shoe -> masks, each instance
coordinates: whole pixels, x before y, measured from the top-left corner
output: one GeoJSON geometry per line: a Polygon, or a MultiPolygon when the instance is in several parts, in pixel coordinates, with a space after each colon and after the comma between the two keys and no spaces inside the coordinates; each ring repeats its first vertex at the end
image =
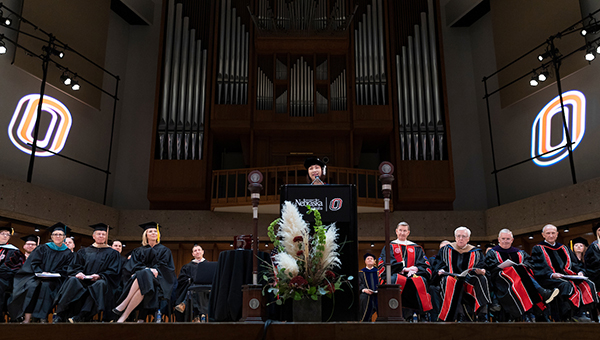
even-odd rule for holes
{"type": "Polygon", "coordinates": [[[119,317],[125,312],[123,311],[119,311],[116,307],[112,309],[112,313],[116,315],[118,317],[119,317]]]}
{"type": "Polygon", "coordinates": [[[174,307],[174,309],[179,312],[182,313],[184,313],[186,306],[184,302],[181,303],[174,307]]]}
{"type": "Polygon", "coordinates": [[[53,315],[52,324],[55,324],[64,322],[63,318],[60,316],[56,314],[53,315]]]}
{"type": "Polygon", "coordinates": [[[483,313],[479,313],[476,318],[476,322],[485,323],[489,322],[487,315],[488,314],[483,313]]]}
{"type": "Polygon", "coordinates": [[[592,322],[593,321],[589,318],[585,316],[573,316],[571,319],[573,322],[584,323],[592,322]]]}
{"type": "Polygon", "coordinates": [[[73,324],[73,323],[77,323],[81,322],[81,320],[78,316],[74,316],[70,318],[68,318],[68,320],[69,322],[73,324]]]}
{"type": "Polygon", "coordinates": [[[497,304],[492,304],[489,309],[490,312],[499,312],[501,309],[501,305],[497,304]]]}
{"type": "Polygon", "coordinates": [[[557,288],[552,289],[554,290],[546,289],[542,289],[542,291],[540,293],[546,304],[550,303],[560,292],[561,291],[557,288]]]}
{"type": "Polygon", "coordinates": [[[39,323],[45,324],[49,322],[48,321],[46,318],[41,318],[40,320],[39,318],[39,323]]]}

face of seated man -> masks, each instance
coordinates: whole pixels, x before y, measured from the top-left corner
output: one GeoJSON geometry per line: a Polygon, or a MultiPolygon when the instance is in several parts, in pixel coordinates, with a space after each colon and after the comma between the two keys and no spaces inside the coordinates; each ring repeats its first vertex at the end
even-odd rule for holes
{"type": "Polygon", "coordinates": [[[463,248],[467,245],[470,240],[470,236],[469,236],[467,231],[465,230],[459,230],[455,232],[455,240],[458,248],[463,248]]]}
{"type": "Polygon", "coordinates": [[[558,232],[556,227],[551,225],[545,227],[542,233],[542,235],[545,241],[550,244],[554,244],[555,243],[558,236],[558,232]]]}
{"type": "Polygon", "coordinates": [[[508,249],[511,247],[514,240],[513,236],[509,233],[501,233],[498,238],[498,242],[500,247],[504,249],[508,249]]]}
{"type": "Polygon", "coordinates": [[[112,249],[117,250],[120,254],[122,251],[122,243],[119,241],[114,241],[112,244],[112,249]]]}
{"type": "Polygon", "coordinates": [[[65,245],[72,251],[74,250],[75,246],[74,240],[69,237],[70,238],[65,238],[64,241],[65,245]]]}
{"type": "Polygon", "coordinates": [[[23,245],[23,249],[24,249],[26,253],[30,253],[37,247],[37,243],[33,241],[28,241],[23,245]]]}
{"type": "Polygon", "coordinates": [[[194,246],[192,250],[192,256],[193,256],[195,260],[200,261],[203,259],[204,251],[202,247],[200,246],[194,246]]]}
{"type": "Polygon", "coordinates": [[[409,236],[410,232],[409,226],[407,225],[402,224],[397,226],[396,231],[397,239],[400,241],[406,241],[408,236],[409,236]]]}
{"type": "Polygon", "coordinates": [[[375,258],[371,256],[367,256],[364,261],[366,266],[366,267],[370,269],[374,267],[375,263],[375,258]]]}
{"type": "Polygon", "coordinates": [[[107,231],[97,230],[93,232],[92,236],[94,240],[98,245],[102,245],[106,244],[107,240],[107,231]]]}

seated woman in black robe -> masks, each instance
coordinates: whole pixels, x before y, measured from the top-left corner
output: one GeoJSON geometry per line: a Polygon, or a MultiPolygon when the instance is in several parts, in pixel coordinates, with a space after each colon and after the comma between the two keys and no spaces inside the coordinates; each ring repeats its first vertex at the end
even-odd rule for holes
{"type": "Polygon", "coordinates": [[[154,222],[148,222],[139,226],[144,230],[142,237],[142,246],[133,250],[131,257],[126,263],[122,273],[129,278],[125,286],[117,307],[113,309],[113,313],[119,317],[118,322],[124,322],[135,308],[139,306],[148,310],[155,310],[159,308],[161,300],[166,299],[170,299],[173,287],[176,280],[174,263],[171,251],[165,246],[160,243],[159,224],[154,222]]]}
{"type": "Polygon", "coordinates": [[[18,248],[8,242],[14,233],[13,227],[8,226],[0,226],[0,318],[4,320],[4,315],[6,308],[6,302],[12,291],[13,279],[16,272],[21,268],[25,261],[26,257],[18,248]]]}
{"type": "Polygon", "coordinates": [[[45,321],[52,310],[55,297],[66,277],[69,264],[73,258],[73,254],[67,246],[63,243],[69,228],[60,222],[51,227],[51,237],[52,241],[37,247],[27,259],[24,265],[15,275],[12,298],[8,306],[8,311],[12,319],[17,319],[24,316],[24,323],[29,323],[32,317],[45,321]]]}

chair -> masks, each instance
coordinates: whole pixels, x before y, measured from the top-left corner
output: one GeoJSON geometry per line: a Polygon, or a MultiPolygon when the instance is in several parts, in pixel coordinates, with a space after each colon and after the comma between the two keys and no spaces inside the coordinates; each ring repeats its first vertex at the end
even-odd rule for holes
{"type": "Polygon", "coordinates": [[[185,313],[185,321],[191,322],[193,318],[194,306],[194,295],[199,299],[199,313],[204,314],[208,317],[208,309],[209,295],[210,295],[215,274],[218,267],[218,262],[211,262],[205,261],[198,264],[195,277],[192,285],[187,289],[186,298],[186,305],[187,307],[185,313]]]}

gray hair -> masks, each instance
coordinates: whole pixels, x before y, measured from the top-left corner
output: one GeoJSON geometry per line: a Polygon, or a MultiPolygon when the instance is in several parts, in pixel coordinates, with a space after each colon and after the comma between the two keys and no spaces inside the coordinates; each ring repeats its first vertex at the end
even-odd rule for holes
{"type": "Polygon", "coordinates": [[[469,238],[471,236],[471,232],[470,229],[465,226],[459,226],[459,227],[455,229],[454,234],[455,238],[458,231],[466,231],[469,238]]]}
{"type": "Polygon", "coordinates": [[[399,222],[396,228],[396,229],[400,226],[406,226],[410,231],[410,227],[408,223],[403,221],[401,222],[399,222]]]}
{"type": "Polygon", "coordinates": [[[513,234],[509,229],[505,228],[501,230],[500,231],[498,235],[499,239],[500,238],[502,233],[506,233],[511,235],[510,236],[514,238],[513,234]]]}
{"type": "Polygon", "coordinates": [[[542,232],[545,232],[546,229],[550,227],[552,227],[556,229],[558,232],[558,228],[555,225],[551,224],[547,224],[543,227],[542,232]]]}

